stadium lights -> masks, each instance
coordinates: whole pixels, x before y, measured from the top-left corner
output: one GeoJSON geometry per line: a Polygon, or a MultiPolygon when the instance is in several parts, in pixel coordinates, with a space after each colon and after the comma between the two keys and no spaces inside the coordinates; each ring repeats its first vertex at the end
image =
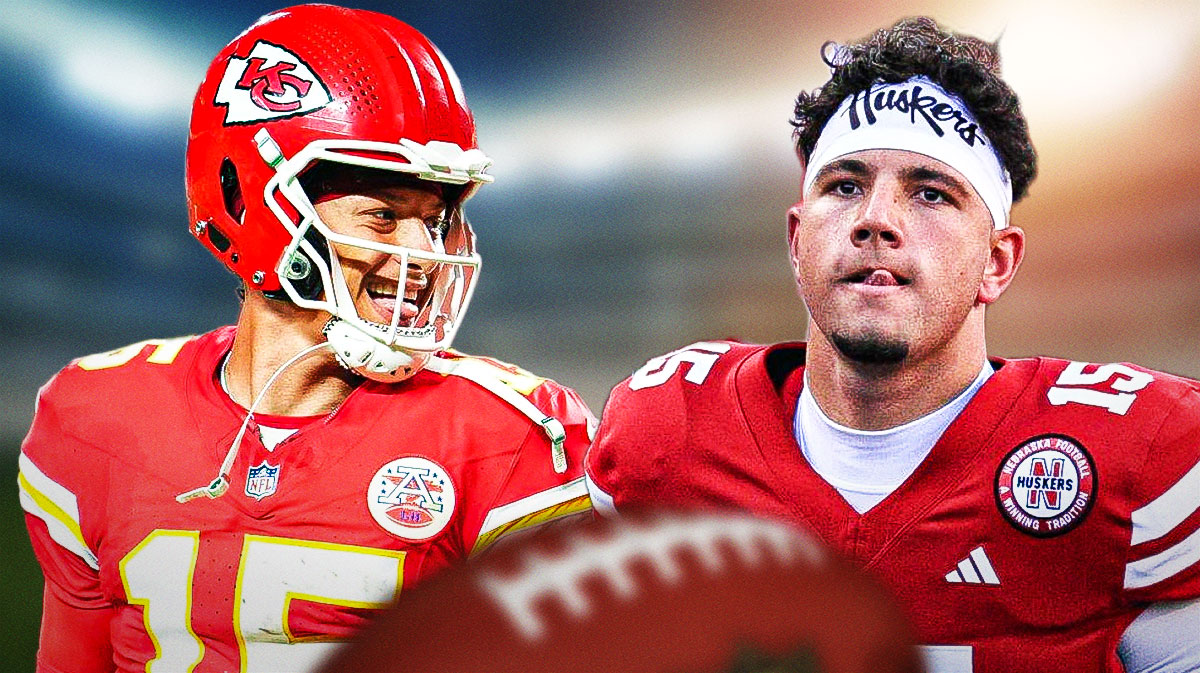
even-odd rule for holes
{"type": "Polygon", "coordinates": [[[89,112],[108,110],[112,112],[131,113],[144,117],[185,117],[196,85],[203,72],[204,57],[188,58],[179,43],[169,43],[140,26],[110,13],[106,14],[92,9],[84,10],[51,0],[11,0],[0,15],[0,40],[25,52],[32,62],[48,70],[45,74],[64,89],[59,99],[87,108],[89,112]]]}
{"type": "Polygon", "coordinates": [[[1018,5],[995,8],[996,25],[1006,25],[1000,40],[1003,72],[1021,97],[1031,122],[1078,130],[1080,124],[1101,125],[1117,121],[1118,117],[1171,85],[1189,56],[1194,58],[1200,43],[1200,4],[1192,2],[1155,4],[1108,2],[1051,3],[1030,1],[1018,5]]]}

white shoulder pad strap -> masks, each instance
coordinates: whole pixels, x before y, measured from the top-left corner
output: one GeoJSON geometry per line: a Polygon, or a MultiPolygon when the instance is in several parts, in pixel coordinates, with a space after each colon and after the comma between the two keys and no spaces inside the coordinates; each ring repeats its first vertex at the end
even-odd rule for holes
{"type": "Polygon", "coordinates": [[[499,379],[493,372],[494,367],[478,360],[467,358],[455,359],[432,357],[426,366],[428,370],[444,375],[458,376],[467,379],[489,391],[526,416],[542,428],[552,444],[552,456],[555,473],[562,474],[567,470],[567,462],[564,444],[566,436],[565,429],[559,420],[544,413],[525,397],[499,379]]]}

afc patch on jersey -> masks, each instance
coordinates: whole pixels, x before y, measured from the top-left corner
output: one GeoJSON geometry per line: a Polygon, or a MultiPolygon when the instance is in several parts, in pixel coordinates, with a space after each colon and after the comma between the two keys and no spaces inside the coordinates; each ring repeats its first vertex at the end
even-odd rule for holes
{"type": "Polygon", "coordinates": [[[384,530],[397,537],[411,541],[423,541],[431,539],[442,531],[452,518],[456,501],[454,486],[448,473],[442,466],[426,458],[415,456],[408,456],[386,463],[374,475],[367,490],[367,504],[372,517],[384,530]]]}
{"type": "Polygon", "coordinates": [[[1094,501],[1097,482],[1092,458],[1077,441],[1062,435],[1043,435],[1029,440],[1010,451],[1001,463],[996,475],[995,492],[997,504],[1007,520],[1019,530],[1040,537],[1056,536],[1067,532],[1079,524],[1089,512],[1094,501]]]}
{"type": "Polygon", "coordinates": [[[259,40],[245,59],[231,55],[214,98],[214,104],[226,106],[225,124],[240,124],[277,119],[310,112],[323,108],[333,101],[325,85],[301,59],[286,48],[259,40]]]}

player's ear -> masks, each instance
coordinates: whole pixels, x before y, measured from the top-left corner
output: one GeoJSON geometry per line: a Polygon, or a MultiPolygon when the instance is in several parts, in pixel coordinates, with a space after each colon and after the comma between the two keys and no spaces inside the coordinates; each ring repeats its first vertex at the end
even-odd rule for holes
{"type": "Polygon", "coordinates": [[[789,247],[789,258],[793,271],[794,277],[799,277],[799,266],[798,247],[800,243],[799,238],[799,219],[800,203],[795,203],[787,212],[788,241],[789,247]]]}
{"type": "Polygon", "coordinates": [[[803,200],[803,193],[804,177],[807,163],[807,159],[803,150],[798,145],[795,150],[800,169],[799,176],[800,191],[797,198],[797,202],[787,211],[789,257],[795,278],[799,277],[798,247],[800,242],[798,237],[800,210],[803,200]]]}
{"type": "Polygon", "coordinates": [[[1012,282],[1023,258],[1024,251],[1025,235],[1022,229],[1014,225],[991,233],[991,244],[990,255],[986,265],[977,298],[977,302],[984,305],[990,304],[997,300],[1012,282]]]}

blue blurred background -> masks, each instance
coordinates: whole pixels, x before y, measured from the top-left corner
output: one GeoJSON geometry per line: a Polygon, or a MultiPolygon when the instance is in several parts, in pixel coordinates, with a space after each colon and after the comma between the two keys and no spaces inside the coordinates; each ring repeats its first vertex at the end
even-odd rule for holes
{"type": "MultiPolygon", "coordinates": [[[[997,355],[1051,354],[1093,361],[1127,360],[1193,377],[1200,376],[1200,85],[1200,4],[1190,0],[1144,3],[1133,0],[841,2],[686,0],[677,2],[355,2],[353,6],[391,13],[429,34],[455,66],[476,116],[481,147],[496,160],[495,180],[468,205],[486,264],[457,348],[514,362],[577,388],[598,414],[610,387],[651,356],[706,337],[772,341],[803,337],[806,321],[786,264],[784,212],[797,194],[799,176],[787,124],[795,94],[824,82],[818,49],[825,40],[854,40],[905,15],[928,14],[952,28],[1000,41],[1008,80],[1021,96],[1041,158],[1040,177],[1012,218],[1030,234],[1027,260],[1013,288],[990,312],[989,345],[997,355]]],[[[0,475],[14,484],[17,447],[30,421],[37,387],[72,358],[149,338],[202,332],[236,318],[235,279],[186,234],[183,159],[190,99],[212,55],[257,17],[282,5],[268,2],[0,0],[0,78],[6,98],[0,120],[0,329],[6,372],[0,379],[0,475]]],[[[14,487],[3,500],[5,596],[0,669],[30,670],[41,582],[20,522],[14,487]]]]}

